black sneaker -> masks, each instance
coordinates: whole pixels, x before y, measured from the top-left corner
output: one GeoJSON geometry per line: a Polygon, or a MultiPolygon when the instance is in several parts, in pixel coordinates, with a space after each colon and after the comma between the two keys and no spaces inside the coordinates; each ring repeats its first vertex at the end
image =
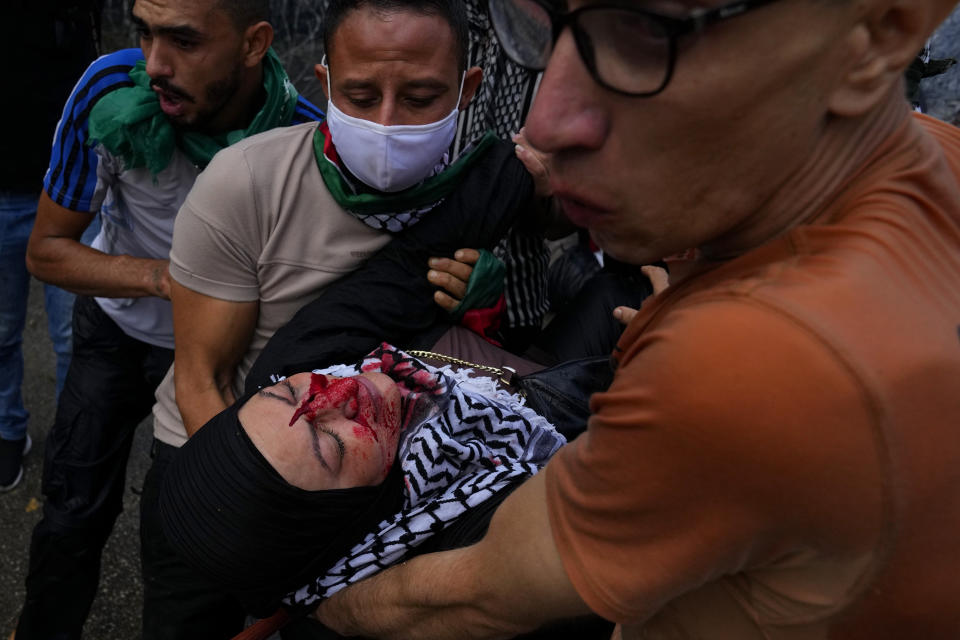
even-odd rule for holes
{"type": "Polygon", "coordinates": [[[21,482],[23,475],[22,458],[31,450],[32,442],[28,433],[25,438],[18,440],[8,440],[0,439],[0,493],[12,490],[21,482]]]}

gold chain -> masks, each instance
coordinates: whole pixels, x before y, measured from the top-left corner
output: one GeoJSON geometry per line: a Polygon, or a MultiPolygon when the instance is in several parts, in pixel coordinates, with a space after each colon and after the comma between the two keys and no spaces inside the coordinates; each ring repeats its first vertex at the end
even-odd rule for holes
{"type": "Polygon", "coordinates": [[[499,377],[503,374],[503,370],[499,368],[479,364],[460,359],[450,356],[433,352],[420,350],[407,350],[407,353],[417,357],[426,358],[430,358],[461,366],[467,366],[492,373],[499,377]]]}
{"type": "Polygon", "coordinates": [[[425,358],[430,358],[460,366],[467,366],[476,369],[494,374],[501,381],[508,386],[514,386],[517,375],[516,371],[511,367],[505,367],[499,368],[475,363],[450,356],[433,352],[421,350],[407,350],[407,353],[416,357],[425,358]]]}

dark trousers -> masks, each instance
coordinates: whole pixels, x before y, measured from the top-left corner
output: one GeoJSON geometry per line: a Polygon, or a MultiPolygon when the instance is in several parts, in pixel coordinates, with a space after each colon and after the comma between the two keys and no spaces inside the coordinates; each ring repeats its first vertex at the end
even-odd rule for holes
{"type": "Polygon", "coordinates": [[[144,343],[126,335],[100,308],[92,298],[78,297],[74,308],[73,329],[73,357],[58,404],[55,422],[46,439],[42,486],[45,501],[42,518],[32,533],[26,597],[16,634],[18,640],[78,639],[98,587],[101,551],[121,510],[127,463],[135,428],[149,413],[154,401],[154,391],[173,361],[173,351],[144,343]]]}
{"type": "Polygon", "coordinates": [[[181,561],[163,534],[159,509],[159,495],[164,473],[180,449],[155,440],[151,453],[152,463],[145,480],[141,501],[141,521],[140,526],[142,570],[144,586],[143,640],[227,640],[243,630],[245,612],[240,603],[214,586],[181,561]]]}

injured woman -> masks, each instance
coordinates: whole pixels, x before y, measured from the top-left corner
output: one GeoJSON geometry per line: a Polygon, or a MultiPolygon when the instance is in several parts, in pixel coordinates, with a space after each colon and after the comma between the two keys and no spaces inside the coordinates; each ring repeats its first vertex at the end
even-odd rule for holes
{"type": "Polygon", "coordinates": [[[526,405],[516,389],[468,367],[456,368],[426,353],[416,357],[384,343],[356,364],[334,366],[290,376],[246,396],[209,422],[185,444],[165,476],[160,501],[161,516],[168,539],[183,558],[262,617],[271,614],[281,602],[294,611],[303,611],[342,588],[417,553],[463,546],[480,539],[495,508],[516,485],[537,472],[566,440],[546,420],[526,405]]]}
{"type": "MultiPolygon", "coordinates": [[[[539,470],[563,443],[585,429],[590,392],[605,389],[613,375],[608,359],[613,343],[597,350],[592,357],[544,370],[500,349],[458,325],[433,302],[434,289],[422,274],[431,256],[450,256],[462,246],[491,247],[513,222],[509,208],[493,206],[479,213],[469,206],[450,206],[442,217],[431,216],[399,236],[357,270],[342,277],[274,334],[245,378],[245,396],[206,424],[176,453],[163,476],[159,509],[166,537],[183,559],[261,616],[269,616],[282,601],[288,611],[304,613],[340,589],[416,554],[465,546],[481,538],[496,507],[518,485],[539,470]],[[510,366],[519,374],[519,387],[482,375],[482,368],[454,364],[426,352],[402,351],[381,343],[385,340],[409,349],[424,349],[499,368],[510,366]]],[[[633,296],[617,303],[636,307],[650,288],[629,279],[616,288],[633,296]]],[[[579,638],[609,636],[611,625],[575,632],[579,638]]]]}

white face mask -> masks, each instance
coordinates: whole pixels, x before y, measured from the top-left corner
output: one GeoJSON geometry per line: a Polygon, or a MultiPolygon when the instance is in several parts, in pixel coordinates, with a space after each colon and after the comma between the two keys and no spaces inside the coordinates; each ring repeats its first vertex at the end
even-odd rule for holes
{"type": "Polygon", "coordinates": [[[457,120],[465,73],[462,78],[456,107],[444,119],[423,125],[384,125],[350,116],[339,110],[333,102],[330,86],[330,72],[327,66],[328,106],[326,119],[332,140],[340,158],[351,173],[368,185],[383,192],[397,192],[415,185],[430,175],[452,143],[456,132],[457,120]]]}

